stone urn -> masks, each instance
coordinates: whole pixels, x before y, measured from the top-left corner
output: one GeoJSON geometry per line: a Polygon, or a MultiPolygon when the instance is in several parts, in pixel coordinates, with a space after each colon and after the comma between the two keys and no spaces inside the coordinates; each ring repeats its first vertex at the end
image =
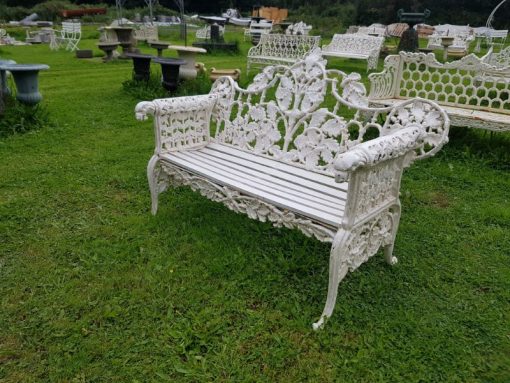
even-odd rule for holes
{"type": "Polygon", "coordinates": [[[126,55],[133,60],[133,68],[134,70],[133,75],[133,79],[137,81],[148,81],[150,77],[150,67],[151,61],[154,57],[152,55],[142,54],[137,54],[131,53],[126,55]]]}
{"type": "Polygon", "coordinates": [[[12,93],[11,92],[7,84],[7,73],[5,68],[4,70],[4,65],[9,65],[16,64],[16,62],[12,60],[0,60],[0,76],[1,94],[5,96],[5,95],[9,95],[12,93]]]}
{"type": "Polygon", "coordinates": [[[115,32],[120,45],[123,51],[120,57],[125,59],[129,58],[126,53],[132,53],[134,46],[134,33],[134,29],[131,27],[122,27],[114,27],[112,28],[115,32]]]}
{"type": "Polygon", "coordinates": [[[157,50],[157,55],[158,57],[162,57],[163,50],[168,48],[169,44],[168,42],[151,40],[152,41],[148,41],[148,44],[153,48],[157,50]]]}
{"type": "Polygon", "coordinates": [[[180,68],[180,78],[186,80],[196,79],[198,73],[195,64],[195,59],[197,54],[207,53],[207,50],[202,48],[185,46],[178,46],[172,45],[167,48],[177,51],[179,58],[183,59],[185,62],[182,68],[180,68]]]}
{"type": "Polygon", "coordinates": [[[12,73],[17,90],[16,99],[24,104],[33,105],[37,104],[42,100],[42,96],[39,91],[38,86],[38,71],[50,69],[48,65],[40,64],[11,64],[5,66],[5,69],[12,73]]]}
{"type": "Polygon", "coordinates": [[[119,44],[119,42],[115,41],[108,41],[104,42],[100,42],[97,44],[98,48],[105,52],[106,56],[103,57],[103,62],[108,62],[112,60],[113,58],[113,53],[117,48],[119,44]]]}
{"type": "Polygon", "coordinates": [[[153,62],[161,64],[162,78],[162,84],[163,88],[169,91],[173,91],[177,89],[179,77],[180,66],[186,64],[186,61],[181,59],[167,58],[155,58],[153,62]]]}
{"type": "Polygon", "coordinates": [[[455,37],[449,36],[442,36],[441,39],[441,45],[442,45],[444,49],[443,58],[444,61],[447,61],[448,57],[448,49],[452,44],[453,46],[454,38],[455,37]]]}

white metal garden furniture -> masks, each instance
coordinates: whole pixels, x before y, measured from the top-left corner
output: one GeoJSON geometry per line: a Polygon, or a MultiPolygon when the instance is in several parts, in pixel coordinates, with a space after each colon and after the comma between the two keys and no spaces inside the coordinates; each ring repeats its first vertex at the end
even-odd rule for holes
{"type": "Polygon", "coordinates": [[[371,69],[376,69],[380,53],[384,43],[384,37],[371,36],[362,34],[354,33],[356,34],[335,34],[332,40],[329,44],[322,46],[322,52],[324,56],[326,56],[367,60],[367,71],[371,69]]]}
{"type": "Polygon", "coordinates": [[[273,64],[292,64],[304,58],[313,50],[319,47],[320,41],[320,36],[293,35],[277,34],[263,34],[260,38],[259,43],[255,46],[249,49],[247,57],[247,72],[249,72],[252,66],[263,66],[273,64]]]}
{"type": "Polygon", "coordinates": [[[245,90],[229,77],[219,78],[208,95],[160,99],[136,105],[136,117],[141,120],[153,115],[156,147],[147,169],[152,201],[152,213],[156,214],[158,207],[158,195],[171,186],[188,186],[210,199],[222,203],[235,212],[243,213],[253,219],[272,222],[274,226],[298,229],[307,235],[332,244],[330,257],[328,294],[324,311],[313,327],[318,329],[333,312],[339,283],[349,271],[353,271],[383,248],[387,263],[396,264],[393,250],[401,212],[399,192],[403,169],[417,159],[432,156],[446,143],[449,123],[446,113],[435,103],[423,100],[407,100],[393,107],[370,108],[360,76],[327,69],[319,50],[290,67],[278,65],[266,67],[245,90]],[[378,133],[379,138],[364,138],[369,131],[378,133]],[[353,113],[349,119],[342,115],[349,110],[353,113]]]}
{"type": "Polygon", "coordinates": [[[73,51],[78,49],[78,45],[81,39],[81,23],[77,21],[63,21],[61,30],[54,30],[50,37],[50,49],[55,50],[63,47],[67,50],[73,51]]]}
{"type": "Polygon", "coordinates": [[[404,100],[418,97],[436,102],[446,110],[450,117],[453,125],[464,127],[478,128],[494,131],[510,131],[510,73],[504,69],[499,69],[486,63],[472,53],[459,60],[442,64],[437,61],[433,53],[410,53],[402,52],[398,55],[391,55],[386,58],[383,72],[369,75],[371,86],[369,98],[372,105],[376,106],[397,104],[404,100]]]}

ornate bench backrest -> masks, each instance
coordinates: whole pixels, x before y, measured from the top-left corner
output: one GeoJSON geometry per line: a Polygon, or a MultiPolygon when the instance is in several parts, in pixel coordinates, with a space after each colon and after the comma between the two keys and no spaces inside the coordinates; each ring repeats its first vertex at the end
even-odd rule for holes
{"type": "MultiPolygon", "coordinates": [[[[413,53],[407,53],[401,52],[399,56],[388,56],[385,61],[385,74],[389,75],[394,72],[394,97],[405,99],[419,97],[437,102],[442,105],[466,107],[473,109],[491,111],[510,115],[510,77],[502,72],[500,76],[496,68],[483,62],[480,58],[472,54],[459,60],[443,64],[438,62],[433,54],[413,53]]],[[[373,81],[372,95],[378,96],[374,86],[377,81],[373,81]]],[[[377,78],[377,75],[370,79],[377,78]]]]}
{"type": "Polygon", "coordinates": [[[486,62],[491,65],[495,66],[499,68],[503,68],[510,69],[510,46],[509,46],[496,53],[492,52],[487,56],[486,62]]]}
{"type": "Polygon", "coordinates": [[[371,36],[360,34],[335,34],[330,44],[324,47],[324,50],[336,52],[345,52],[359,54],[365,54],[369,55],[372,51],[381,49],[384,42],[384,37],[371,36]]]}
{"type": "Polygon", "coordinates": [[[218,96],[212,118],[216,128],[214,141],[235,146],[241,149],[333,176],[333,162],[336,155],[342,153],[367,139],[367,132],[371,138],[387,134],[413,120],[414,110],[419,110],[419,118],[416,123],[422,126],[427,125],[427,129],[435,138],[430,140],[431,147],[440,147],[445,139],[442,131],[444,113],[421,102],[409,101],[396,108],[369,108],[365,88],[356,72],[348,75],[340,71],[326,68],[326,62],[321,56],[321,52],[318,48],[303,60],[290,67],[282,66],[267,66],[246,89],[242,89],[229,77],[221,77],[214,84],[210,94],[218,96]]]}
{"type": "Polygon", "coordinates": [[[296,35],[274,34],[262,34],[259,43],[260,49],[257,55],[269,57],[280,57],[299,60],[303,58],[314,49],[319,46],[320,36],[306,36],[296,35]]]}

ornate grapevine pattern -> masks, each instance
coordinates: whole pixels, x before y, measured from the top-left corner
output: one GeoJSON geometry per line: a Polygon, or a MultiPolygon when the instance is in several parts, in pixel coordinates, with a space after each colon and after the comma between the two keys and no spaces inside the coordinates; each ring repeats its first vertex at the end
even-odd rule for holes
{"type": "Polygon", "coordinates": [[[245,195],[226,186],[216,184],[203,177],[196,175],[178,167],[163,163],[162,166],[168,177],[166,181],[175,186],[189,186],[193,190],[198,192],[207,198],[213,201],[222,203],[231,210],[240,213],[246,214],[249,218],[258,220],[262,222],[271,221],[275,227],[297,228],[307,236],[312,236],[323,242],[332,242],[336,229],[324,226],[323,224],[314,222],[307,218],[303,218],[298,216],[291,211],[285,209],[281,209],[273,205],[264,202],[259,199],[245,195]]]}
{"type": "Polygon", "coordinates": [[[347,266],[350,271],[354,271],[363,263],[376,254],[380,247],[388,245],[392,243],[394,239],[394,232],[395,226],[399,219],[399,211],[395,212],[390,208],[381,213],[367,222],[353,228],[345,245],[346,249],[342,257],[342,264],[347,266]]]}
{"type": "Polygon", "coordinates": [[[146,119],[148,114],[154,115],[156,119],[155,128],[156,143],[158,152],[167,152],[189,148],[201,147],[207,144],[210,138],[209,125],[212,110],[216,101],[216,97],[211,95],[171,98],[154,100],[153,102],[144,102],[137,104],[136,111],[137,118],[141,120],[146,119]]]}
{"type": "Polygon", "coordinates": [[[211,92],[219,98],[212,115],[217,127],[215,141],[233,145],[258,154],[267,156],[312,170],[334,175],[333,163],[336,156],[362,143],[368,130],[375,130],[380,135],[387,135],[411,123],[421,125],[429,134],[419,151],[420,156],[432,156],[447,140],[448,127],[445,114],[436,105],[423,101],[415,102],[407,101],[395,108],[369,108],[365,88],[359,75],[355,73],[347,75],[339,71],[325,69],[325,60],[321,58],[321,53],[318,49],[293,67],[276,66],[266,67],[246,90],[240,89],[235,82],[226,78],[216,81],[211,92]],[[332,108],[325,105],[325,98],[329,89],[337,103],[332,108]],[[349,121],[340,115],[341,110],[359,109],[349,121]],[[383,126],[380,122],[381,117],[385,118],[383,126]]]}

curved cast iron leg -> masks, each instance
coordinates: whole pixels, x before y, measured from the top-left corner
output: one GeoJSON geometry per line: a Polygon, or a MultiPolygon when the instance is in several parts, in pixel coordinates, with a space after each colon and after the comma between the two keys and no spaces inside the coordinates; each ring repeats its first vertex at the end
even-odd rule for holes
{"type": "Polygon", "coordinates": [[[157,212],[158,206],[158,196],[160,191],[159,188],[158,181],[160,170],[157,168],[158,164],[158,158],[155,154],[150,160],[147,167],[147,174],[149,186],[151,197],[151,204],[152,202],[151,212],[154,216],[157,212]]]}
{"type": "Polygon", "coordinates": [[[393,252],[395,240],[398,229],[401,213],[401,207],[400,202],[392,207],[393,213],[392,240],[390,244],[384,247],[384,254],[386,262],[391,265],[395,265],[398,261],[397,257],[393,256],[393,252]]]}
{"type": "Polygon", "coordinates": [[[335,307],[339,284],[346,275],[348,271],[348,267],[344,261],[342,254],[344,257],[347,250],[347,242],[350,235],[350,232],[341,229],[335,237],[330,255],[329,276],[328,291],[326,303],[322,314],[319,320],[312,325],[314,330],[317,330],[323,327],[325,320],[331,316],[335,307]]]}

